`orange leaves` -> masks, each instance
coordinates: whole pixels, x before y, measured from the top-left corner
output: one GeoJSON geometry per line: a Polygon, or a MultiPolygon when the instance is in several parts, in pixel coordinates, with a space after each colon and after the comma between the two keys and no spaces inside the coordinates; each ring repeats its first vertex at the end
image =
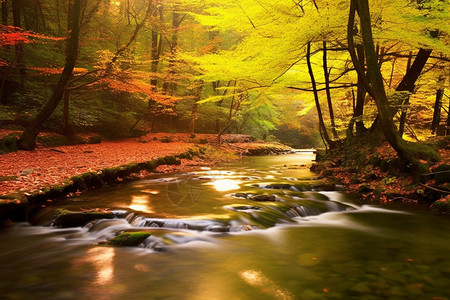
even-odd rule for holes
{"type": "Polygon", "coordinates": [[[109,87],[109,88],[119,92],[138,93],[144,94],[150,99],[158,103],[169,106],[172,106],[182,98],[162,94],[154,90],[154,87],[150,84],[144,81],[137,79],[131,78],[133,79],[125,80],[121,81],[109,78],[105,78],[100,81],[109,87]]]}
{"type": "MultiPolygon", "coordinates": [[[[28,69],[36,71],[44,75],[54,75],[61,74],[63,70],[63,68],[59,68],[39,67],[28,67],[28,69]]],[[[76,75],[81,75],[87,72],[88,72],[88,70],[84,68],[74,68],[73,72],[75,76],[76,75]]]]}
{"type": "Polygon", "coordinates": [[[36,33],[30,31],[26,31],[21,28],[17,27],[4,25],[0,25],[0,47],[7,46],[12,46],[20,44],[31,43],[35,43],[37,39],[43,40],[58,41],[66,39],[67,38],[61,38],[48,36],[36,33]]]}

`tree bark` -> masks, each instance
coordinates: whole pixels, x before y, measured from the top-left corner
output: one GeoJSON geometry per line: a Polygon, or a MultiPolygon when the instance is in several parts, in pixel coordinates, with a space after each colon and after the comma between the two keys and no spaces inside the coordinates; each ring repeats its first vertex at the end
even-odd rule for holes
{"type": "Polygon", "coordinates": [[[307,44],[307,49],[306,58],[308,70],[310,77],[316,107],[318,115],[319,121],[319,128],[321,131],[323,135],[324,139],[327,144],[331,146],[333,142],[329,136],[324,122],[318,94],[316,83],[312,67],[310,58],[311,52],[311,44],[309,41],[307,44]]]}
{"type": "Polygon", "coordinates": [[[436,96],[433,113],[433,117],[431,125],[432,134],[433,134],[438,131],[437,130],[439,126],[441,118],[440,119],[441,114],[441,110],[443,93],[443,89],[438,89],[436,92],[436,96]]]}
{"type": "MultiPolygon", "coordinates": [[[[362,84],[363,79],[358,75],[357,91],[355,111],[354,114],[356,131],[359,135],[364,133],[367,130],[364,125],[363,119],[364,105],[366,93],[363,83],[362,84]]],[[[365,62],[364,50],[363,46],[357,43],[356,49],[358,56],[359,65],[364,66],[365,62]]]]}
{"type": "Polygon", "coordinates": [[[325,82],[327,101],[329,110],[330,118],[332,129],[333,137],[336,139],[340,138],[339,137],[337,132],[336,127],[333,108],[331,95],[330,88],[329,72],[327,62],[327,45],[326,41],[323,41],[323,66],[325,82]]]}
{"type": "Polygon", "coordinates": [[[26,127],[19,140],[19,148],[25,150],[31,150],[35,148],[36,144],[35,140],[38,133],[40,125],[47,120],[62,99],[66,86],[70,79],[78,56],[78,45],[80,18],[80,0],[74,0],[74,4],[72,12],[72,23],[70,35],[68,42],[69,47],[64,68],[55,88],[50,98],[35,118],[26,127]]]}
{"type": "Polygon", "coordinates": [[[8,0],[3,0],[1,1],[2,19],[2,24],[4,25],[8,25],[8,0]]]}
{"type": "MultiPolygon", "coordinates": [[[[17,64],[20,76],[21,83],[22,89],[24,88],[25,84],[25,76],[26,76],[24,67],[22,63],[23,61],[24,54],[24,50],[23,43],[19,43],[15,45],[15,49],[17,64]]],[[[21,0],[13,0],[12,3],[13,25],[20,28],[22,27],[21,18],[22,20],[21,13],[21,0]]]]}
{"type": "Polygon", "coordinates": [[[201,95],[203,90],[203,86],[204,84],[202,80],[201,79],[198,83],[199,85],[197,88],[194,99],[194,103],[191,112],[191,117],[189,129],[189,132],[191,135],[195,133],[195,122],[197,118],[197,114],[198,104],[197,102],[201,99],[201,95]]]}
{"type": "Polygon", "coordinates": [[[406,141],[402,139],[397,130],[393,120],[392,112],[384,87],[383,79],[379,68],[372,35],[371,21],[368,0],[357,0],[358,6],[358,11],[360,18],[360,22],[368,72],[370,78],[372,91],[374,95],[374,99],[377,105],[379,117],[384,134],[388,141],[398,154],[406,163],[406,165],[417,166],[419,157],[432,160],[437,158],[437,154],[430,149],[426,148],[419,149],[419,147],[415,148],[411,147],[406,141]]]}

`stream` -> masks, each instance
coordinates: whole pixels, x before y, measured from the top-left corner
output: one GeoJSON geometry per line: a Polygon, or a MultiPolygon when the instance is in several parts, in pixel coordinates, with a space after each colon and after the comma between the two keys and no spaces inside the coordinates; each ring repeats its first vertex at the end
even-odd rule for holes
{"type": "Polygon", "coordinates": [[[309,150],[291,154],[274,156],[246,157],[239,161],[170,174],[155,175],[145,179],[92,191],[56,203],[42,210],[35,218],[36,225],[21,223],[0,230],[0,299],[238,299],[432,299],[437,300],[450,299],[450,222],[448,218],[432,215],[426,208],[382,206],[361,203],[343,191],[334,191],[319,183],[309,169],[315,154],[309,150]],[[114,218],[97,220],[82,227],[58,228],[53,225],[55,208],[79,211],[105,207],[114,213],[114,218]],[[119,233],[129,231],[145,231],[151,234],[139,247],[113,247],[102,244],[119,233]]]}

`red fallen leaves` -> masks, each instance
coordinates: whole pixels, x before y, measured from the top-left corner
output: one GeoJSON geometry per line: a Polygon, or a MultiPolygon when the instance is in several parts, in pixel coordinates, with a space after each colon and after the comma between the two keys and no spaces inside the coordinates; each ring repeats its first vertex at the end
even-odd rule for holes
{"type": "Polygon", "coordinates": [[[130,163],[147,161],[157,157],[162,157],[186,152],[193,144],[181,141],[169,143],[163,143],[156,141],[143,143],[130,139],[130,140],[111,142],[104,142],[97,144],[66,146],[56,148],[64,153],[52,151],[43,147],[33,151],[21,151],[0,155],[0,177],[10,177],[15,179],[13,180],[0,181],[0,195],[10,194],[18,191],[22,193],[29,191],[38,191],[53,185],[64,184],[70,177],[87,172],[100,170],[109,167],[113,167],[130,163]]]}

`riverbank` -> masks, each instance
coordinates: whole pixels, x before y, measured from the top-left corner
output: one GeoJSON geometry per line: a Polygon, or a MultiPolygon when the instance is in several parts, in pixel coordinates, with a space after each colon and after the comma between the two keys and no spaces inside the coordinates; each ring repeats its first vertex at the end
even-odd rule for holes
{"type": "Polygon", "coordinates": [[[286,149],[285,145],[257,142],[252,141],[249,136],[239,135],[228,135],[224,137],[225,143],[219,145],[216,141],[216,136],[211,134],[202,134],[192,137],[187,134],[173,134],[157,133],[120,141],[103,141],[99,143],[51,147],[40,145],[35,151],[18,151],[0,155],[0,220],[20,220],[26,217],[27,212],[31,206],[43,206],[54,198],[68,197],[80,193],[84,190],[122,182],[122,181],[145,177],[151,173],[162,173],[195,166],[213,164],[220,161],[236,159],[239,155],[277,152],[286,149]]]}
{"type": "Polygon", "coordinates": [[[359,195],[362,201],[375,203],[430,206],[435,213],[442,214],[450,214],[450,138],[437,138],[430,143],[439,153],[441,160],[433,165],[422,160],[420,172],[411,172],[404,169],[395,152],[387,142],[381,146],[373,148],[359,148],[355,147],[351,149],[345,148],[341,151],[320,151],[317,158],[317,163],[312,166],[311,170],[318,173],[320,178],[325,178],[342,185],[346,191],[359,195]]]}

